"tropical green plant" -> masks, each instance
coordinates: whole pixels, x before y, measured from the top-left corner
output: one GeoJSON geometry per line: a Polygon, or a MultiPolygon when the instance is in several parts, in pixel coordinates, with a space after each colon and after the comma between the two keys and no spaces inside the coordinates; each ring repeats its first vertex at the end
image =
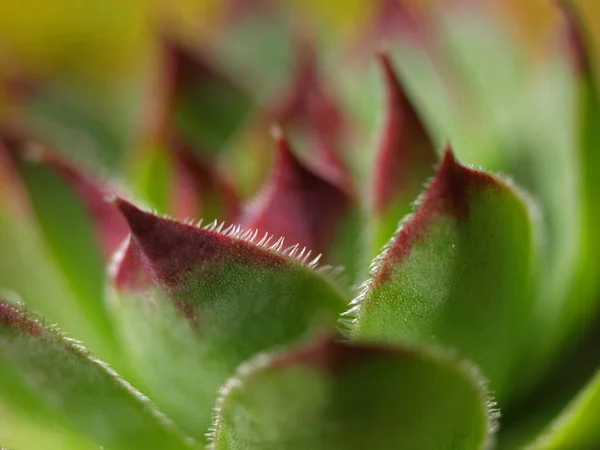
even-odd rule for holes
{"type": "MultiPolygon", "coordinates": [[[[428,21],[401,13],[407,32],[376,52],[377,74],[360,56],[339,73],[331,69],[342,60],[328,55],[318,38],[298,37],[291,85],[273,97],[266,85],[284,77],[273,73],[289,64],[265,59],[264,67],[244,64],[244,49],[273,46],[281,26],[276,15],[230,28],[216,45],[219,63],[165,37],[148,98],[138,93],[122,97],[142,109],[142,123],[134,125],[107,106],[90,107],[90,92],[34,78],[16,96],[0,136],[0,442],[14,449],[321,449],[594,449],[600,447],[600,406],[596,327],[600,289],[600,186],[599,182],[600,109],[586,35],[574,9],[561,5],[555,46],[534,66],[494,20],[460,9],[428,21]],[[101,164],[82,163],[78,143],[94,152],[101,164]]],[[[375,32],[391,26],[378,21],[375,32]]]]}

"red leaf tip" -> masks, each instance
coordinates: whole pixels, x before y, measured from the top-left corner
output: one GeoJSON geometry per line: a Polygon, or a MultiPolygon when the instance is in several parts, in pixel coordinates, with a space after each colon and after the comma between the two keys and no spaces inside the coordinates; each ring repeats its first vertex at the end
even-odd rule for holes
{"type": "Polygon", "coordinates": [[[486,173],[474,170],[460,164],[456,159],[450,145],[447,145],[440,165],[435,176],[424,194],[422,201],[413,214],[400,229],[398,233],[391,243],[377,272],[375,279],[376,283],[388,279],[391,269],[391,265],[403,261],[410,251],[413,245],[427,235],[430,225],[440,216],[452,217],[458,220],[466,220],[469,216],[469,204],[472,194],[485,189],[499,190],[503,185],[486,173]]]}
{"type": "Polygon", "coordinates": [[[145,212],[131,203],[117,196],[115,196],[109,200],[119,210],[126,220],[133,234],[141,232],[153,222],[154,215],[145,212]]]}
{"type": "Polygon", "coordinates": [[[256,229],[260,235],[267,232],[276,236],[283,236],[287,241],[320,253],[327,253],[337,227],[350,206],[351,198],[336,185],[330,182],[308,168],[297,158],[284,135],[276,128],[274,137],[276,142],[277,152],[269,178],[263,188],[247,210],[241,222],[246,229],[256,229]]]}
{"type": "Polygon", "coordinates": [[[385,110],[383,114],[383,121],[377,150],[372,204],[378,212],[384,212],[396,199],[411,196],[422,186],[423,181],[427,178],[436,159],[435,151],[428,134],[410,100],[406,95],[394,68],[389,54],[386,48],[380,48],[376,53],[379,67],[383,76],[385,88],[385,110]]]}
{"type": "Polygon", "coordinates": [[[269,251],[262,243],[252,244],[258,233],[247,231],[242,234],[240,226],[233,227],[221,232],[222,226],[210,225],[204,228],[157,216],[144,211],[125,200],[117,197],[113,202],[126,219],[131,229],[132,239],[131,243],[140,254],[146,268],[155,282],[168,288],[176,289],[182,286],[190,272],[196,273],[205,272],[215,274],[215,267],[210,263],[233,262],[256,267],[279,267],[286,264],[285,253],[279,252],[280,246],[269,251]]]}

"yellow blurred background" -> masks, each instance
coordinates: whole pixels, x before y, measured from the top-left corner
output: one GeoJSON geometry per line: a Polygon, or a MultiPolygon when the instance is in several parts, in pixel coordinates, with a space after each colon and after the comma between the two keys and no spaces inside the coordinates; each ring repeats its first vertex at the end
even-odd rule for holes
{"type": "MultiPolygon", "coordinates": [[[[116,76],[135,67],[147,56],[157,34],[164,32],[174,33],[186,41],[208,39],[213,30],[223,25],[234,2],[214,0],[59,0],[51,2],[43,0],[0,1],[0,74],[10,75],[17,70],[38,75],[51,75],[60,72],[97,81],[116,76]]],[[[369,0],[276,0],[279,6],[300,17],[309,17],[310,21],[326,33],[350,34],[365,27],[375,10],[377,2],[369,0]]],[[[471,0],[472,3],[491,2],[495,10],[506,19],[527,45],[533,50],[543,45],[549,29],[556,19],[551,0],[471,0]]],[[[593,0],[572,0],[573,4],[581,11],[596,44],[600,41],[600,2],[593,0]]],[[[409,6],[417,5],[438,9],[446,0],[397,0],[409,6]]]]}

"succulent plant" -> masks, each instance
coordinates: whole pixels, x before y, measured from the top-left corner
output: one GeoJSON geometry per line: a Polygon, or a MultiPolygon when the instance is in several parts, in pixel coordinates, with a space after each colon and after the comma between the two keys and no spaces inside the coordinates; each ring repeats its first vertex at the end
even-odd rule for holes
{"type": "MultiPolygon", "coordinates": [[[[560,19],[552,30],[555,43],[533,68],[490,14],[454,6],[435,18],[386,1],[352,52],[358,62],[326,57],[318,38],[304,31],[294,38],[296,61],[289,86],[274,94],[255,83],[269,83],[270,69],[231,61],[251,42],[235,15],[211,58],[163,34],[147,95],[132,95],[142,119],[119,145],[116,131],[78,111],[46,77],[26,79],[27,90],[9,89],[12,96],[0,135],[0,444],[15,449],[367,449],[594,449],[600,446],[597,320],[600,295],[600,187],[595,178],[600,166],[600,106],[585,28],[574,8],[563,4],[551,6],[560,19]],[[89,139],[105,164],[102,170],[68,148],[89,139]],[[364,44],[383,37],[390,42],[375,53],[376,77],[364,61],[364,44]],[[334,64],[345,64],[341,74],[331,77],[334,64]]],[[[262,19],[250,27],[266,47],[274,40],[262,19]]],[[[251,3],[275,30],[279,16],[261,2],[251,3]]]]}

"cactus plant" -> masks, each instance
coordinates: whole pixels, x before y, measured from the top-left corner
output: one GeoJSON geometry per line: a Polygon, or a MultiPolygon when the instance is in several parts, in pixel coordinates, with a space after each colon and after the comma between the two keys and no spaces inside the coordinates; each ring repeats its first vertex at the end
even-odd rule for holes
{"type": "MultiPolygon", "coordinates": [[[[126,97],[139,106],[140,118],[127,140],[100,122],[65,111],[70,100],[44,76],[27,78],[24,92],[5,80],[10,97],[0,132],[0,444],[15,449],[365,449],[594,449],[600,446],[600,430],[596,344],[600,257],[600,187],[597,182],[600,111],[586,30],[575,8],[561,3],[552,6],[560,21],[551,29],[556,42],[533,68],[488,11],[453,6],[437,17],[384,0],[358,45],[353,41],[349,65],[346,46],[331,46],[345,57],[327,59],[318,37],[304,31],[294,38],[296,60],[289,84],[275,95],[254,82],[273,75],[268,67],[240,74],[231,58],[249,43],[235,13],[210,58],[163,32],[146,95],[126,97]],[[88,138],[104,163],[100,173],[71,149],[88,138]],[[365,43],[384,36],[389,42],[375,51],[376,78],[365,62],[365,43]],[[346,64],[337,81],[330,77],[334,64],[346,64]]],[[[264,21],[277,30],[275,7],[252,2],[260,19],[253,29],[265,45],[273,44],[264,21]]]]}

